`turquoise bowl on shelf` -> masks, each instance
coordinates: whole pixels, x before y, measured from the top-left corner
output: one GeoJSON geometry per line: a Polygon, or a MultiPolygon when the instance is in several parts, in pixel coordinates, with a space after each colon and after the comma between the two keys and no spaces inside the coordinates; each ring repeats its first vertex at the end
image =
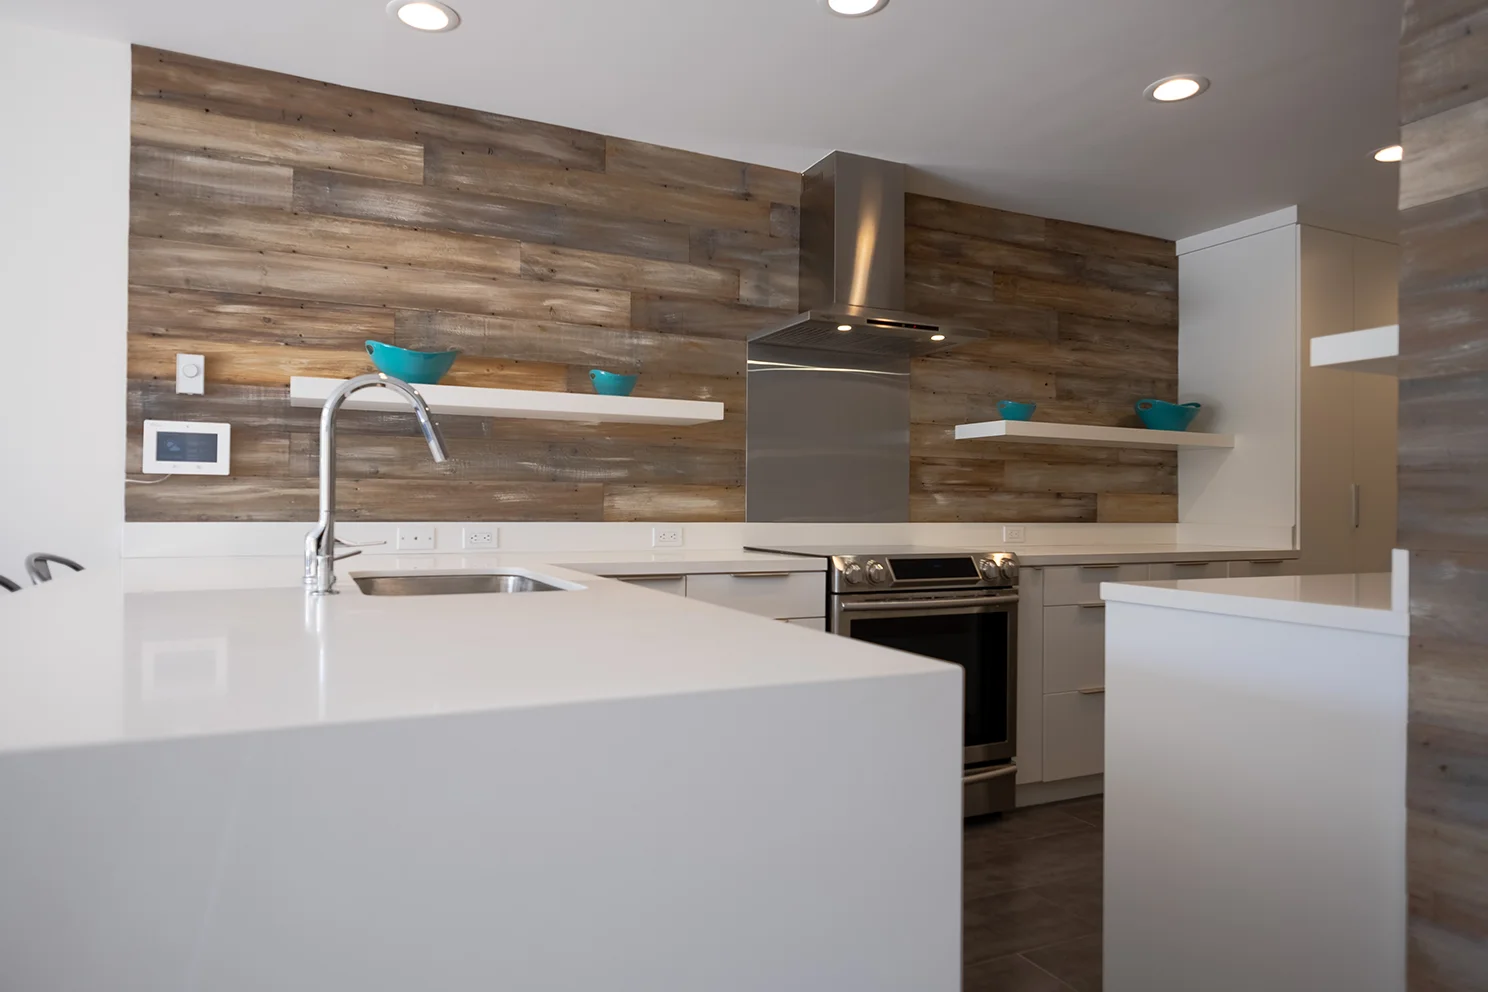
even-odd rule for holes
{"type": "Polygon", "coordinates": [[[1037,407],[1037,403],[1028,403],[1013,401],[1002,401],[997,404],[998,410],[1004,420],[1015,421],[1030,421],[1037,407]]]}
{"type": "Polygon", "coordinates": [[[433,384],[438,382],[450,369],[458,355],[458,351],[428,352],[416,351],[372,340],[366,340],[365,347],[375,366],[380,372],[412,384],[433,384]]]}
{"type": "Polygon", "coordinates": [[[603,395],[620,396],[629,396],[635,387],[638,378],[637,374],[619,374],[598,370],[590,370],[589,375],[596,392],[603,395]]]}
{"type": "Polygon", "coordinates": [[[1148,429],[1170,431],[1186,431],[1202,408],[1198,402],[1176,404],[1150,398],[1137,401],[1135,409],[1143,423],[1148,429]]]}

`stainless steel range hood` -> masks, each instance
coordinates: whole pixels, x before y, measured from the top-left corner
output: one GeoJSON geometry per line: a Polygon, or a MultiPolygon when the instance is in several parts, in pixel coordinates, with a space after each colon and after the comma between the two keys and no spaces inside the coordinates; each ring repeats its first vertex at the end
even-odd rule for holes
{"type": "Polygon", "coordinates": [[[904,269],[905,243],[905,169],[904,165],[836,151],[805,172],[801,205],[800,304],[804,312],[787,322],[751,335],[750,343],[856,354],[910,358],[985,339],[987,332],[946,321],[905,312],[904,269]]]}

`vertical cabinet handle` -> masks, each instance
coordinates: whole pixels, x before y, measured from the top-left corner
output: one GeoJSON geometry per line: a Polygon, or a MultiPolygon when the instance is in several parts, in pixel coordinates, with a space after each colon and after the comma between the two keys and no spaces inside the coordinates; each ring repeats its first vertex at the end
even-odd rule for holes
{"type": "Polygon", "coordinates": [[[1351,504],[1352,526],[1356,529],[1360,527],[1361,521],[1361,485],[1356,483],[1351,486],[1351,504]]]}

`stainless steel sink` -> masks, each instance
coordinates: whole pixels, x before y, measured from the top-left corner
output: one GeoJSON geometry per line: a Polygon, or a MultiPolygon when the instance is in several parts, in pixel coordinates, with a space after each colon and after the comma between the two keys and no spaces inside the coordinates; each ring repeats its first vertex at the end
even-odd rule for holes
{"type": "Polygon", "coordinates": [[[355,574],[353,579],[364,594],[395,596],[513,593],[564,591],[563,587],[526,575],[508,572],[493,571],[480,573],[451,573],[423,572],[380,574],[355,574]]]}

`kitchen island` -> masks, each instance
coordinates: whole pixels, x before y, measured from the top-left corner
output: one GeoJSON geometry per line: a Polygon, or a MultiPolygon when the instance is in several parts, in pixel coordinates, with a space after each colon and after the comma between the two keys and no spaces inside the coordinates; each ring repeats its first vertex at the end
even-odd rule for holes
{"type": "Polygon", "coordinates": [[[154,560],[80,573],[0,600],[0,807],[0,960],[14,988],[359,989],[828,988],[945,990],[959,988],[961,672],[955,667],[542,563],[506,567],[560,588],[524,594],[376,597],[360,592],[354,576],[390,567],[372,558],[341,563],[337,597],[306,597],[295,559],[154,560]]]}
{"type": "Polygon", "coordinates": [[[1196,988],[1211,992],[1311,992],[1318,989],[1400,992],[1405,988],[1405,790],[1408,612],[1388,573],[1102,584],[1107,616],[1104,988],[1114,992],[1196,988]]]}

